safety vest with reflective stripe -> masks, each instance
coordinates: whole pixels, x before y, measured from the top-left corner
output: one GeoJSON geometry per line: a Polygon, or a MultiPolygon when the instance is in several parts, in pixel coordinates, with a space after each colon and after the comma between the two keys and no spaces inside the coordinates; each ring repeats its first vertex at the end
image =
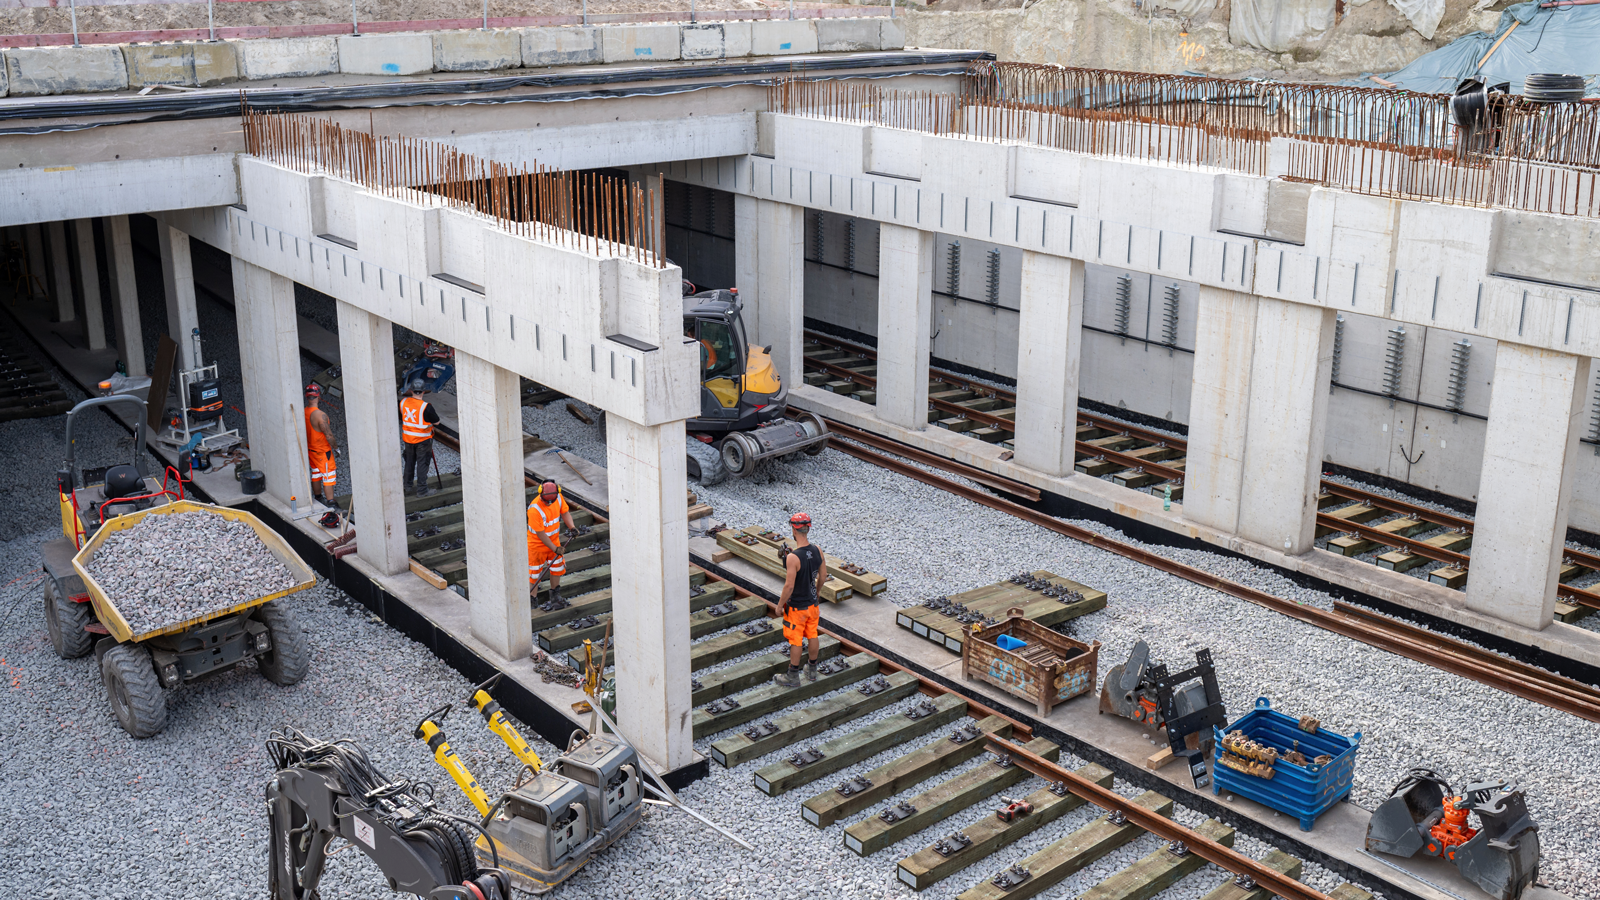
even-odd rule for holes
{"type": "Polygon", "coordinates": [[[406,397],[401,402],[403,440],[407,443],[419,443],[431,439],[433,435],[433,425],[427,422],[424,417],[428,404],[420,398],[406,397]]]}
{"type": "Polygon", "coordinates": [[[550,539],[551,543],[559,546],[561,519],[562,515],[569,512],[569,507],[564,498],[558,494],[556,500],[547,506],[537,496],[530,504],[527,514],[529,542],[537,541],[537,534],[543,533],[550,539]]]}

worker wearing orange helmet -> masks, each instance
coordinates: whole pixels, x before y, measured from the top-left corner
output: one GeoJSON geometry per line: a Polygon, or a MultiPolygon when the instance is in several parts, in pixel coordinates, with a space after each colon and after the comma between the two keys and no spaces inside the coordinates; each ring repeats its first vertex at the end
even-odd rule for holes
{"type": "Polygon", "coordinates": [[[564,605],[559,591],[561,576],[565,574],[565,559],[561,549],[561,528],[563,524],[570,530],[576,530],[568,505],[554,481],[545,481],[541,486],[540,492],[529,505],[527,513],[529,572],[530,590],[536,597],[541,579],[548,573],[550,580],[550,601],[558,606],[564,605]]]}
{"type": "Polygon", "coordinates": [[[817,681],[819,604],[820,591],[827,578],[823,552],[810,543],[808,537],[812,522],[807,513],[795,513],[789,520],[796,548],[785,555],[785,582],[779,601],[779,611],[783,619],[783,635],[790,645],[790,664],[787,671],[774,676],[775,683],[788,688],[798,687],[801,668],[802,640],[809,641],[809,652],[804,671],[807,682],[817,681]]]}
{"type": "Polygon", "coordinates": [[[338,523],[334,498],[337,475],[333,429],[329,415],[320,409],[321,387],[313,381],[305,387],[305,411],[307,427],[307,444],[313,497],[322,502],[329,509],[318,522],[325,527],[332,527],[338,523]],[[319,486],[322,496],[318,497],[319,486]]]}

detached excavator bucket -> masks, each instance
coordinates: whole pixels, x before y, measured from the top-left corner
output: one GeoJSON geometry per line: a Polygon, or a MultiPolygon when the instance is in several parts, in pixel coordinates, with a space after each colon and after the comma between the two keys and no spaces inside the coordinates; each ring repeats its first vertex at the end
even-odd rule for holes
{"type": "Polygon", "coordinates": [[[1400,787],[1373,812],[1368,824],[1365,844],[1368,850],[1404,857],[1411,857],[1424,847],[1423,826],[1430,825],[1440,818],[1444,796],[1439,786],[1431,781],[1413,781],[1400,787]]]}
{"type": "Polygon", "coordinates": [[[1137,688],[1147,666],[1149,651],[1148,644],[1141,640],[1135,643],[1126,662],[1110,669],[1102,685],[1099,707],[1100,713],[1112,713],[1125,718],[1133,719],[1138,707],[1137,688]]]}
{"type": "Polygon", "coordinates": [[[1482,826],[1478,834],[1456,851],[1456,862],[1461,874],[1497,900],[1517,900],[1537,878],[1540,856],[1540,846],[1537,825],[1527,811],[1525,796],[1514,784],[1494,783],[1470,784],[1465,791],[1482,826]]]}

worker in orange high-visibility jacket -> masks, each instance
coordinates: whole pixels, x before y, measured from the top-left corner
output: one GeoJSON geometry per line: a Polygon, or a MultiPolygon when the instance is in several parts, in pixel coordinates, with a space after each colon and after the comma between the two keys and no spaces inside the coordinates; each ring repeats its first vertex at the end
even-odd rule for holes
{"type": "Polygon", "coordinates": [[[427,485],[428,464],[433,458],[432,444],[434,428],[440,421],[438,413],[423,398],[426,386],[422,378],[412,379],[408,387],[408,395],[400,401],[402,442],[402,478],[405,494],[427,495],[430,491],[427,485]]]}
{"type": "Polygon", "coordinates": [[[305,387],[305,409],[309,465],[313,498],[328,508],[318,522],[324,527],[334,527],[339,521],[334,498],[337,479],[335,456],[336,449],[331,421],[326,412],[320,409],[322,387],[313,381],[305,387]]]}
{"type": "Polygon", "coordinates": [[[775,674],[773,681],[782,687],[794,688],[800,685],[802,642],[807,642],[808,654],[803,674],[809,683],[817,680],[819,604],[820,592],[827,579],[826,559],[822,551],[808,540],[812,522],[808,514],[801,512],[791,516],[790,525],[795,547],[784,555],[785,582],[781,592],[778,609],[783,621],[782,634],[790,646],[790,664],[786,672],[775,674]]]}
{"type": "Polygon", "coordinates": [[[559,589],[561,578],[565,573],[565,559],[561,549],[561,528],[563,524],[570,530],[576,531],[567,502],[560,493],[555,482],[547,481],[541,485],[540,492],[529,505],[527,515],[530,592],[536,597],[541,579],[548,573],[550,580],[550,602],[558,607],[563,604],[559,589]]]}

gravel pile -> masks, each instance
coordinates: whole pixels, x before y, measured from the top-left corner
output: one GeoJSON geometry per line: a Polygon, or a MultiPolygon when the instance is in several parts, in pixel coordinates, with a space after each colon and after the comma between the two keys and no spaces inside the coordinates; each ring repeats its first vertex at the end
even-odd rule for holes
{"type": "Polygon", "coordinates": [[[293,586],[298,582],[287,566],[274,555],[249,524],[209,512],[195,511],[161,515],[147,515],[132,527],[109,534],[86,568],[91,576],[98,582],[136,635],[207,615],[293,586]]]}

